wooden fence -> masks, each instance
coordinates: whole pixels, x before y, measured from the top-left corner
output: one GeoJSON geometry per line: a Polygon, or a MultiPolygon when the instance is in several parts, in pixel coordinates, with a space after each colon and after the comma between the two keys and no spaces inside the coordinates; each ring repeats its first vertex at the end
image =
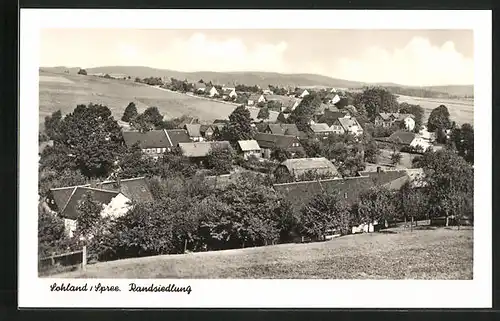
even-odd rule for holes
{"type": "Polygon", "coordinates": [[[39,259],[39,272],[43,274],[53,272],[60,272],[70,270],[77,268],[82,268],[80,269],[85,270],[87,263],[87,249],[85,245],[81,250],[58,254],[53,253],[51,256],[43,257],[39,259]]]}

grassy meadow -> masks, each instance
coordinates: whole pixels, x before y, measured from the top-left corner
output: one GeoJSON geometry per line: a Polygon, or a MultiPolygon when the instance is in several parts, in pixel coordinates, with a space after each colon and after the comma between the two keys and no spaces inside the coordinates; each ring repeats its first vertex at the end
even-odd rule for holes
{"type": "Polygon", "coordinates": [[[431,111],[437,107],[442,104],[448,108],[450,115],[451,120],[456,122],[458,124],[468,123],[473,124],[474,122],[474,104],[473,100],[461,100],[439,99],[404,96],[400,95],[398,98],[399,103],[406,102],[410,104],[417,104],[421,106],[425,111],[424,118],[424,122],[426,122],[431,111]]]}
{"type": "Polygon", "coordinates": [[[61,73],[57,74],[41,71],[39,75],[39,121],[42,125],[44,117],[59,109],[65,114],[73,111],[77,104],[99,103],[108,106],[116,119],[120,119],[129,102],[134,102],[140,112],[151,106],[157,106],[162,114],[167,118],[175,118],[184,114],[198,117],[201,121],[212,121],[219,118],[226,118],[237,106],[221,102],[208,100],[168,91],[133,82],[133,80],[106,79],[93,76],[87,76],[61,73]]]}
{"type": "Polygon", "coordinates": [[[130,278],[134,279],[159,278],[239,278],[284,279],[413,279],[473,279],[473,228],[437,228],[426,226],[418,226],[412,231],[398,227],[375,233],[342,236],[325,242],[302,244],[287,244],[231,250],[127,259],[88,265],[85,272],[77,271],[51,276],[65,278],[130,278]]]}

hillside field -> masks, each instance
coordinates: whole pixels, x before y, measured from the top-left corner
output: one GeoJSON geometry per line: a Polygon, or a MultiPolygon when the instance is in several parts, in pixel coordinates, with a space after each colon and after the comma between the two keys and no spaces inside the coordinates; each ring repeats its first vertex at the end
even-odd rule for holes
{"type": "Polygon", "coordinates": [[[203,99],[168,91],[136,83],[130,80],[107,79],[90,76],[50,73],[41,71],[39,85],[39,122],[42,124],[46,116],[61,108],[63,115],[73,111],[77,104],[99,103],[108,106],[116,119],[120,119],[129,102],[135,102],[139,112],[143,112],[147,107],[157,106],[162,114],[167,118],[175,118],[184,114],[198,117],[201,121],[212,121],[219,118],[226,118],[235,109],[237,105],[203,99]]]}
{"type": "Polygon", "coordinates": [[[437,108],[441,103],[447,107],[450,114],[450,119],[458,124],[469,123],[474,125],[474,105],[473,100],[454,100],[444,99],[424,98],[418,97],[404,96],[400,95],[398,98],[398,102],[406,102],[410,104],[418,104],[423,108],[425,112],[424,117],[424,123],[427,122],[428,117],[433,109],[437,108]]]}
{"type": "Polygon", "coordinates": [[[343,236],[329,241],[304,244],[286,244],[242,249],[174,255],[167,255],[119,260],[88,265],[85,272],[77,271],[51,276],[65,278],[127,278],[136,279],[159,278],[236,278],[287,279],[398,279],[473,279],[473,229],[464,227],[459,230],[455,227],[445,228],[435,228],[427,226],[420,226],[411,231],[398,227],[375,233],[343,236]]]}

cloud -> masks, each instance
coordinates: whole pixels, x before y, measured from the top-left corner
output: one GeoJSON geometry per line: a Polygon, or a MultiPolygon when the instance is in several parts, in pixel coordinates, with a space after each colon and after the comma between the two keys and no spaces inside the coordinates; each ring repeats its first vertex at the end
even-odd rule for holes
{"type": "Polygon", "coordinates": [[[269,71],[286,72],[287,66],[283,56],[288,47],[286,42],[270,43],[257,43],[252,46],[250,46],[238,38],[229,38],[222,40],[209,39],[204,33],[196,33],[186,39],[178,38],[173,40],[167,44],[167,48],[154,57],[155,65],[163,68],[187,71],[269,71]]]}
{"type": "Polygon", "coordinates": [[[420,37],[414,37],[404,48],[396,49],[392,52],[380,47],[370,47],[358,58],[345,57],[338,60],[332,72],[332,77],[368,82],[391,82],[406,85],[428,85],[473,84],[474,80],[473,65],[473,59],[465,57],[455,49],[454,43],[449,41],[440,46],[433,46],[428,39],[420,37]]]}

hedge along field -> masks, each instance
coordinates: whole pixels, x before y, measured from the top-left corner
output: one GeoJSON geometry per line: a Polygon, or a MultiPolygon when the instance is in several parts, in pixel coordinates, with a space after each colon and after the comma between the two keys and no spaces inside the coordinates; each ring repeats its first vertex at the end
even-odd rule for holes
{"type": "Polygon", "coordinates": [[[43,125],[44,117],[60,109],[64,115],[74,110],[77,105],[92,103],[105,105],[111,110],[115,119],[120,119],[128,103],[133,101],[136,105],[139,113],[143,112],[147,107],[156,106],[166,118],[173,118],[185,115],[197,116],[201,121],[212,121],[216,119],[226,118],[235,109],[236,105],[204,99],[168,91],[133,82],[133,80],[106,79],[93,76],[58,74],[40,71],[39,96],[39,123],[43,125]]]}
{"type": "Polygon", "coordinates": [[[436,108],[440,105],[444,105],[447,107],[450,114],[450,119],[458,124],[469,123],[473,125],[474,123],[474,104],[473,100],[456,100],[444,99],[426,98],[406,96],[401,95],[397,97],[399,103],[405,102],[411,104],[417,104],[421,106],[424,110],[423,124],[425,124],[432,110],[436,108]]]}

